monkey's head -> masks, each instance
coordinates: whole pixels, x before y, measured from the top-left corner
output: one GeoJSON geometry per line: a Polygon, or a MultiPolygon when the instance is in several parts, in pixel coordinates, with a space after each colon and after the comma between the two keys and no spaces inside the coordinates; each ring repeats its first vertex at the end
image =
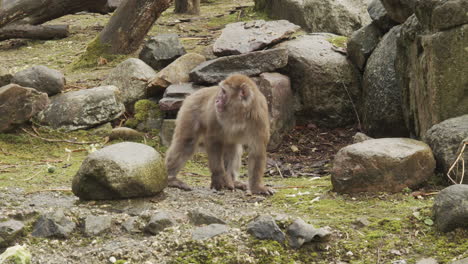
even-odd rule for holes
{"type": "Polygon", "coordinates": [[[228,111],[241,111],[241,110],[249,107],[252,103],[254,96],[253,94],[257,88],[256,84],[247,76],[239,74],[235,74],[230,76],[224,80],[219,83],[219,90],[215,102],[217,112],[220,113],[228,111]]]}

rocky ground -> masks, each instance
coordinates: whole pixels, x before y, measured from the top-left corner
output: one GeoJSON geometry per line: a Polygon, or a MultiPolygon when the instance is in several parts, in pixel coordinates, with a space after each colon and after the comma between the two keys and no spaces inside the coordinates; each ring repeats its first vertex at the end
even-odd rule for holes
{"type": "MultiPolygon", "coordinates": [[[[157,197],[112,201],[79,201],[70,191],[71,181],[89,150],[116,142],[106,143],[105,132],[97,130],[63,133],[40,127],[25,127],[30,131],[35,128],[39,137],[34,137],[19,129],[14,133],[0,134],[0,223],[10,219],[21,221],[25,226],[23,233],[13,241],[26,246],[31,253],[33,263],[349,263],[415,263],[425,258],[432,258],[439,263],[448,263],[468,257],[467,230],[459,230],[441,234],[433,226],[432,206],[435,194],[444,187],[436,180],[417,189],[394,194],[385,193],[352,195],[340,195],[332,191],[329,172],[334,154],[341,148],[351,143],[357,128],[349,127],[331,130],[312,124],[299,124],[290,134],[285,136],[279,149],[269,154],[266,183],[277,191],[273,197],[249,196],[242,192],[216,192],[209,189],[209,175],[204,154],[198,154],[184,169],[182,178],[195,188],[190,192],[167,188],[157,197]],[[269,240],[260,240],[247,233],[248,222],[263,214],[273,215],[283,232],[294,219],[300,218],[316,227],[329,229],[332,233],[326,241],[309,243],[298,249],[269,240]],[[42,214],[60,211],[77,226],[65,239],[33,237],[36,222],[42,214]],[[207,211],[224,221],[229,228],[227,232],[213,238],[204,240],[192,239],[198,227],[191,223],[188,213],[196,209],[207,211]],[[145,232],[145,227],[156,212],[166,212],[175,221],[174,225],[155,235],[145,232]],[[94,234],[85,228],[86,218],[92,216],[106,216],[111,219],[109,227],[103,221],[99,224],[105,227],[102,233],[94,234]],[[86,144],[71,144],[64,141],[90,142],[86,144]]],[[[63,71],[67,79],[67,91],[97,86],[118,62],[89,69],[73,71],[69,65],[84,49],[86,45],[102,28],[110,16],[83,13],[57,19],[71,25],[72,35],[66,39],[54,41],[11,40],[0,42],[0,57],[3,64],[13,73],[36,64],[42,64],[63,71]]],[[[186,50],[210,55],[206,48],[220,33],[225,24],[239,20],[247,20],[263,17],[251,10],[252,2],[247,0],[229,1],[219,0],[202,6],[202,16],[180,18],[168,10],[151,30],[150,35],[165,32],[177,32],[186,50]]],[[[145,143],[164,153],[156,134],[147,133],[145,143]]]]}

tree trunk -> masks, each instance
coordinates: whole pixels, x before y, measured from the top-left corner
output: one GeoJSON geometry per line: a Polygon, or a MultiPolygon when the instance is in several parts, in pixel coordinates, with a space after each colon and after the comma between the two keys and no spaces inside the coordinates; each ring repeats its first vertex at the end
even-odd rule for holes
{"type": "Polygon", "coordinates": [[[188,14],[199,15],[200,13],[200,0],[175,0],[175,8],[174,12],[177,13],[188,14]]]}
{"type": "Polygon", "coordinates": [[[106,10],[107,0],[19,0],[17,3],[11,4],[0,10],[0,28],[13,22],[20,24],[28,24],[37,25],[68,14],[72,14],[81,11],[96,11],[103,12],[106,10]]]}
{"type": "Polygon", "coordinates": [[[0,41],[9,39],[14,38],[22,38],[35,39],[48,40],[53,39],[64,38],[69,35],[69,26],[67,25],[14,25],[8,25],[0,29],[0,41]]]}
{"type": "Polygon", "coordinates": [[[107,24],[96,39],[89,44],[86,51],[75,64],[75,68],[95,66],[98,59],[101,57],[108,59],[113,59],[113,55],[122,54],[128,54],[137,50],[154,23],[159,17],[171,4],[173,0],[124,0],[119,6],[112,16],[107,24]]]}

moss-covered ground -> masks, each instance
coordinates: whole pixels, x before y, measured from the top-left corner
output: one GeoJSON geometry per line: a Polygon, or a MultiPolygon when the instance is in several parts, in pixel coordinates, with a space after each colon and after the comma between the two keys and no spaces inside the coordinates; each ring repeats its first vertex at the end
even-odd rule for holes
{"type": "MultiPolygon", "coordinates": [[[[276,189],[276,194],[263,200],[259,205],[263,211],[280,212],[295,217],[300,217],[316,227],[330,226],[334,233],[328,242],[310,244],[296,251],[276,242],[258,240],[251,238],[243,240],[241,244],[223,238],[200,242],[189,242],[176,245],[172,254],[172,263],[337,263],[341,261],[349,263],[390,263],[397,260],[404,260],[408,263],[414,263],[421,258],[432,257],[443,263],[468,257],[468,233],[465,229],[441,234],[433,227],[432,214],[433,196],[413,197],[411,190],[394,194],[375,194],[341,195],[333,192],[329,175],[319,178],[302,177],[296,178],[268,177],[265,181],[276,189]]],[[[100,148],[106,141],[106,134],[94,131],[60,132],[37,126],[37,134],[29,125],[24,128],[36,137],[19,130],[9,133],[0,134],[0,191],[20,187],[26,192],[43,192],[58,190],[71,194],[70,189],[72,179],[82,162],[93,147],[100,148]],[[50,142],[46,139],[87,142],[83,144],[75,144],[64,142],[50,142]]],[[[72,34],[65,39],[45,41],[37,40],[12,40],[0,42],[0,66],[13,73],[33,65],[41,64],[65,72],[68,84],[67,89],[80,89],[98,85],[119,60],[89,68],[76,70],[72,65],[96,36],[111,16],[83,13],[59,18],[52,23],[65,23],[71,26],[72,34]]],[[[201,16],[181,16],[173,14],[172,8],[164,13],[151,30],[149,36],[164,33],[178,33],[186,50],[203,53],[207,47],[219,34],[224,25],[231,22],[261,18],[265,19],[264,15],[253,12],[253,2],[246,0],[233,1],[217,0],[202,5],[201,16]],[[238,5],[250,5],[238,11],[228,12],[238,5]],[[192,19],[192,22],[180,22],[181,19],[192,19]]],[[[209,172],[206,166],[206,156],[198,153],[184,168],[180,177],[192,186],[209,186],[209,172]]],[[[156,133],[147,133],[147,139],[141,141],[164,152],[165,148],[160,146],[156,133]]],[[[249,219],[240,219],[235,225],[242,230],[249,219]]],[[[230,207],[230,201],[220,199],[218,204],[230,207]]],[[[341,39],[333,39],[333,43],[340,47],[341,39]]],[[[137,57],[137,53],[129,55],[137,57]]]]}

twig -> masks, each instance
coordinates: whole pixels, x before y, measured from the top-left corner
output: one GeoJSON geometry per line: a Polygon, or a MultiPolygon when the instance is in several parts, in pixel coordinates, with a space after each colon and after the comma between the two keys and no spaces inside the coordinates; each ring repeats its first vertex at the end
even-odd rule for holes
{"type": "Polygon", "coordinates": [[[30,132],[23,128],[22,129],[23,131],[29,135],[33,137],[35,137],[43,140],[47,142],[61,142],[73,144],[95,144],[99,142],[77,142],[69,140],[51,139],[41,137],[34,134],[30,132]]]}
{"type": "Polygon", "coordinates": [[[44,189],[42,190],[38,190],[29,192],[24,195],[29,195],[34,193],[43,192],[59,191],[62,192],[70,192],[73,190],[69,189],[44,189]]]}
{"type": "Polygon", "coordinates": [[[23,180],[24,181],[28,181],[34,178],[42,172],[40,171],[39,171],[32,176],[28,178],[23,180]]]}
{"type": "Polygon", "coordinates": [[[465,168],[464,164],[464,160],[462,156],[466,147],[468,144],[468,142],[463,142],[463,144],[459,153],[457,157],[453,163],[452,164],[447,173],[447,177],[455,184],[462,184],[464,178],[465,168]],[[454,180],[450,175],[450,174],[460,159],[461,159],[462,165],[461,181],[459,183],[454,180]]]}
{"type": "Polygon", "coordinates": [[[285,178],[284,177],[277,163],[275,161],[275,165],[281,177],[281,178],[285,178]]]}
{"type": "Polygon", "coordinates": [[[353,101],[345,84],[342,81],[342,84],[348,96],[351,103],[357,119],[358,123],[358,128],[361,132],[362,130],[361,122],[359,116],[359,115],[357,111],[356,107],[353,101]]]}

